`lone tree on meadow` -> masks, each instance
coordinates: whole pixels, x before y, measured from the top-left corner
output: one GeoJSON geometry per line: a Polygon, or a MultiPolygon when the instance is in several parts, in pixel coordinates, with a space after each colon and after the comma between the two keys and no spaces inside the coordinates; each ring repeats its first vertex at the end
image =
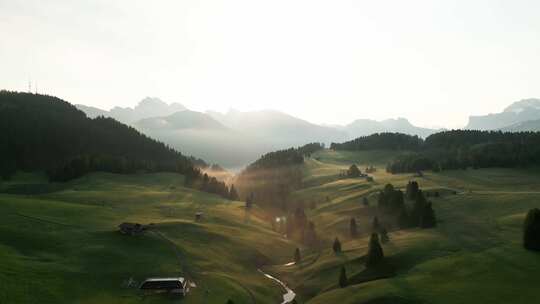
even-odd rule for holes
{"type": "Polygon", "coordinates": [[[409,181],[406,187],[406,197],[411,200],[415,200],[419,190],[419,186],[417,182],[415,181],[409,181]]]}
{"type": "Polygon", "coordinates": [[[299,264],[301,260],[301,256],[299,248],[296,248],[296,249],[294,253],[294,260],[295,264],[299,264]]]}
{"type": "Polygon", "coordinates": [[[370,238],[368,251],[366,261],[366,267],[372,267],[378,264],[384,257],[383,249],[382,248],[379,242],[378,234],[377,233],[373,233],[370,238]]]}
{"type": "Polygon", "coordinates": [[[347,276],[346,274],[346,270],[344,266],[342,266],[340,272],[339,280],[339,284],[340,288],[343,288],[347,286],[348,282],[347,276]]]}
{"type": "Polygon", "coordinates": [[[337,253],[341,253],[342,250],[341,245],[341,244],[338,238],[336,237],[333,244],[332,248],[333,248],[334,253],[339,254],[337,253]]]}
{"type": "Polygon", "coordinates": [[[540,251],[540,209],[535,208],[528,211],[525,219],[524,226],[523,243],[525,248],[529,250],[540,251]]]}
{"type": "Polygon", "coordinates": [[[239,196],[235,187],[234,188],[234,184],[232,184],[229,191],[229,196],[227,197],[231,200],[235,201],[239,199],[239,196]]]}
{"type": "Polygon", "coordinates": [[[350,223],[350,232],[351,238],[356,238],[358,235],[357,226],[355,218],[351,218],[350,223]]]}
{"type": "Polygon", "coordinates": [[[254,200],[254,194],[252,191],[249,196],[246,198],[246,202],[245,207],[249,209],[253,206],[254,200]]]}
{"type": "Polygon", "coordinates": [[[420,222],[420,227],[423,228],[431,228],[436,226],[436,222],[435,213],[432,207],[432,203],[428,202],[424,207],[421,215],[420,222]]]}
{"type": "Polygon", "coordinates": [[[359,177],[361,174],[361,172],[359,168],[354,164],[352,165],[351,165],[347,171],[347,176],[350,177],[354,177],[352,178],[359,177]]]}
{"type": "Polygon", "coordinates": [[[388,232],[386,228],[382,226],[380,234],[380,238],[382,243],[387,243],[389,240],[388,232]]]}
{"type": "Polygon", "coordinates": [[[403,206],[398,218],[398,225],[400,229],[405,229],[409,227],[411,221],[408,214],[407,209],[405,206],[403,206]]]}
{"type": "Polygon", "coordinates": [[[380,228],[380,226],[379,221],[377,216],[375,216],[373,220],[372,226],[373,232],[378,232],[380,228]]]}

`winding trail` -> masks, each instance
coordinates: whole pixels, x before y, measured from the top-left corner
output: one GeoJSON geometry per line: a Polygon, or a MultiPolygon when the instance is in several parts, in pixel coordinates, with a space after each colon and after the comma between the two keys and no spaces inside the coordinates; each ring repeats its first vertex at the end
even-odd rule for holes
{"type": "Polygon", "coordinates": [[[285,304],[290,303],[295,299],[296,295],[296,293],[285,284],[285,283],[269,274],[266,273],[260,269],[258,269],[259,272],[269,279],[273,280],[277,283],[285,290],[285,294],[283,294],[283,300],[280,304],[285,304]]]}

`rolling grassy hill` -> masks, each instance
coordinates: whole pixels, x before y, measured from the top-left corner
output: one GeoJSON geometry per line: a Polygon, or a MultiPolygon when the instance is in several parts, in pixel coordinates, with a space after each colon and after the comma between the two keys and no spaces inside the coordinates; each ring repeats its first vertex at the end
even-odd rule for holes
{"type": "MultiPolygon", "coordinates": [[[[259,220],[256,208],[251,216],[246,216],[242,203],[228,201],[218,197],[183,187],[183,176],[175,174],[118,175],[105,173],[94,173],[65,184],[49,184],[36,195],[0,194],[0,298],[2,303],[138,303],[171,303],[178,300],[164,296],[142,297],[135,287],[127,287],[128,280],[139,282],[150,276],[185,276],[195,281],[198,286],[183,302],[188,303],[224,303],[229,298],[239,303],[274,303],[282,297],[280,287],[256,271],[259,266],[278,262],[289,257],[294,249],[293,245],[270,230],[268,224],[259,220]],[[117,225],[123,222],[155,223],[153,227],[142,236],[123,236],[117,230],[117,225]],[[204,212],[203,220],[195,223],[194,216],[197,211],[204,212]]],[[[1,189],[10,192],[32,189],[20,185],[41,185],[46,178],[38,175],[19,174],[10,182],[1,184],[1,189]]]]}
{"type": "Polygon", "coordinates": [[[259,267],[286,282],[297,294],[297,303],[532,303],[536,300],[540,266],[540,254],[524,250],[521,243],[523,218],[528,209],[540,206],[540,174],[534,169],[492,169],[427,172],[421,177],[405,174],[387,174],[383,167],[397,152],[382,151],[350,152],[322,150],[307,158],[302,168],[304,187],[292,193],[293,200],[316,203],[314,209],[306,209],[307,216],[315,225],[321,241],[321,248],[306,248],[284,238],[271,230],[264,211],[255,206],[247,216],[243,204],[183,187],[183,175],[168,173],[125,175],[94,173],[64,184],[47,184],[44,176],[37,174],[17,174],[11,181],[0,184],[0,280],[0,298],[8,303],[171,303],[178,300],[164,295],[143,297],[136,288],[126,286],[130,278],[137,282],[151,276],[184,275],[198,284],[182,303],[225,303],[229,298],[238,303],[280,303],[282,289],[257,271],[259,267]],[[389,182],[401,189],[413,178],[426,193],[440,192],[438,199],[430,195],[439,222],[436,228],[399,230],[383,216],[378,217],[389,230],[390,242],[382,244],[386,261],[375,269],[366,269],[364,265],[372,219],[377,213],[376,193],[389,182]],[[340,178],[339,174],[354,162],[362,169],[369,165],[377,166],[373,183],[360,178],[340,178]],[[124,236],[117,232],[116,225],[128,221],[155,225],[142,236],[124,236]],[[336,286],[342,264],[346,269],[350,284],[346,289],[336,286]],[[301,247],[302,261],[297,265],[283,265],[291,259],[295,247],[301,247]],[[360,236],[353,239],[349,236],[349,219],[355,216],[360,236]],[[331,241],[339,236],[344,252],[336,256],[331,249],[331,241]],[[204,211],[204,221],[194,222],[194,213],[204,211]],[[362,197],[369,197],[369,207],[362,204],[362,197]]]}
{"type": "Polygon", "coordinates": [[[406,174],[390,175],[381,167],[391,156],[392,152],[338,152],[323,150],[306,161],[305,178],[310,180],[309,187],[297,191],[293,194],[298,200],[318,202],[316,208],[308,212],[308,217],[315,223],[319,235],[325,239],[322,249],[306,252],[300,265],[273,267],[273,271],[288,282],[302,300],[313,303],[531,303],[537,298],[536,289],[540,281],[536,274],[540,269],[540,254],[524,250],[522,246],[522,223],[527,210],[540,206],[540,175],[534,170],[494,169],[450,171],[435,174],[427,172],[422,178],[406,174]],[[382,222],[390,228],[390,242],[383,245],[387,262],[375,271],[365,269],[364,262],[372,220],[377,213],[375,193],[389,182],[398,187],[404,187],[409,180],[417,180],[426,192],[438,192],[442,195],[438,198],[431,197],[438,220],[438,226],[434,229],[416,229],[398,230],[382,218],[382,222]],[[338,174],[352,163],[360,164],[360,168],[372,164],[380,167],[374,175],[374,182],[367,182],[362,179],[339,179],[338,174]],[[342,289],[337,288],[340,265],[344,264],[349,278],[355,284],[342,289]],[[349,219],[355,216],[361,236],[353,240],[349,235],[349,219]],[[331,251],[331,242],[336,236],[340,238],[344,251],[340,256],[331,251]],[[364,206],[360,200],[365,196],[369,198],[370,206],[364,206]]]}

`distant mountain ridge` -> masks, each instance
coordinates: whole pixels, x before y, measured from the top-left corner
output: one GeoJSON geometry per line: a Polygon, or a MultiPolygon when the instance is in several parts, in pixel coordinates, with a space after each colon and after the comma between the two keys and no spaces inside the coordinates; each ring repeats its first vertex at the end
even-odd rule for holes
{"type": "Polygon", "coordinates": [[[134,123],[135,127],[142,129],[153,129],[157,130],[162,129],[173,129],[177,130],[184,129],[213,129],[222,130],[227,128],[224,125],[214,119],[210,116],[200,112],[186,110],[176,112],[168,116],[154,117],[142,119],[134,123]]]}
{"type": "Polygon", "coordinates": [[[255,136],[263,137],[278,149],[294,146],[298,146],[313,142],[329,143],[336,140],[343,140],[347,138],[347,134],[341,130],[334,128],[317,125],[285,113],[273,110],[268,110],[245,112],[231,110],[226,113],[210,112],[206,112],[215,119],[231,129],[255,136]]]}
{"type": "Polygon", "coordinates": [[[156,117],[167,116],[177,112],[187,110],[186,107],[178,103],[174,103],[168,104],[158,98],[152,97],[147,97],[142,100],[134,107],[115,107],[108,111],[93,107],[77,104],[75,106],[87,114],[91,119],[100,116],[111,117],[123,123],[132,124],[142,119],[156,117]]]}
{"type": "MultiPolygon", "coordinates": [[[[199,156],[213,163],[217,163],[229,169],[239,168],[253,161],[268,152],[300,146],[314,142],[329,144],[349,141],[357,138],[379,133],[399,133],[426,138],[431,135],[444,130],[419,127],[412,124],[405,118],[388,119],[380,121],[368,119],[358,119],[346,125],[320,125],[274,110],[264,110],[244,112],[233,110],[224,113],[212,111],[198,112],[189,110],[183,105],[176,103],[168,104],[157,98],[146,97],[133,108],[124,108],[116,107],[108,111],[81,105],[76,105],[90,117],[103,116],[111,117],[130,125],[142,132],[188,154],[199,156]]],[[[540,131],[540,99],[528,98],[511,104],[500,113],[471,117],[465,129],[516,131],[540,131]]]]}
{"type": "Polygon", "coordinates": [[[506,127],[501,129],[502,131],[511,132],[522,132],[529,131],[536,132],[540,131],[540,119],[538,120],[531,120],[517,123],[506,127]]]}
{"type": "Polygon", "coordinates": [[[274,110],[265,110],[244,112],[233,110],[223,113],[213,111],[201,112],[191,111],[179,103],[168,104],[157,98],[146,97],[133,108],[116,107],[108,111],[82,105],[75,105],[90,117],[104,116],[113,118],[130,125],[147,135],[162,141],[185,153],[201,157],[213,163],[218,163],[228,168],[239,168],[255,160],[264,154],[272,151],[305,145],[314,142],[329,144],[333,142],[342,142],[362,136],[384,132],[397,132],[424,137],[436,132],[437,130],[413,126],[406,118],[391,119],[380,121],[365,119],[357,120],[345,126],[328,126],[320,125],[274,110]]]}
{"type": "Polygon", "coordinates": [[[377,121],[368,119],[358,119],[344,127],[348,134],[350,139],[373,134],[389,132],[394,133],[401,133],[411,135],[416,135],[424,138],[432,134],[441,131],[439,130],[419,127],[412,125],[406,118],[399,118],[395,119],[389,119],[381,121],[377,121]]]}
{"type": "Polygon", "coordinates": [[[538,120],[540,119],[540,99],[532,98],[525,99],[512,103],[509,107],[505,108],[503,112],[485,115],[475,116],[470,116],[469,121],[465,129],[480,130],[491,130],[502,129],[524,122],[538,120]]]}

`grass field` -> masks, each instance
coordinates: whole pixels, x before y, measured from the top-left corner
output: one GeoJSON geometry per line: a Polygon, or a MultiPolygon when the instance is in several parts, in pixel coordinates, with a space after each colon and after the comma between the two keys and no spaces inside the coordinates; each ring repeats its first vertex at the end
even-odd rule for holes
{"type": "Polygon", "coordinates": [[[319,234],[325,238],[323,250],[308,253],[299,266],[275,267],[274,271],[289,282],[299,295],[299,299],[305,300],[309,303],[534,303],[537,299],[537,287],[540,283],[540,254],[524,250],[521,243],[523,218],[527,210],[540,206],[540,174],[538,170],[494,169],[451,171],[439,173],[425,173],[422,178],[407,174],[393,175],[384,172],[384,165],[391,153],[345,153],[325,150],[316,154],[306,162],[305,176],[309,181],[308,187],[293,193],[297,199],[308,202],[312,200],[317,202],[317,208],[307,214],[315,223],[319,234]],[[363,264],[373,217],[377,214],[375,195],[387,182],[403,188],[409,180],[417,180],[422,188],[429,192],[439,191],[443,196],[437,198],[431,197],[438,220],[438,226],[434,229],[416,229],[398,230],[389,223],[391,241],[383,245],[387,263],[375,271],[367,271],[363,264]],[[372,164],[378,167],[379,171],[373,174],[374,182],[367,182],[362,179],[339,179],[338,174],[353,163],[359,164],[360,168],[372,164]],[[340,265],[345,265],[349,279],[355,282],[363,282],[341,289],[337,287],[340,265]],[[362,237],[352,240],[349,235],[349,219],[355,216],[362,237]],[[331,250],[331,242],[336,236],[340,238],[345,253],[336,256],[331,250]],[[370,206],[364,207],[360,199],[366,195],[370,200],[370,206]]]}
{"type": "MultiPolygon", "coordinates": [[[[215,196],[183,188],[183,176],[171,174],[155,174],[124,176],[101,173],[96,173],[63,185],[48,185],[52,192],[33,195],[0,194],[0,302],[5,303],[160,303],[178,302],[177,298],[162,296],[143,297],[135,288],[126,286],[130,278],[137,282],[152,276],[187,276],[199,285],[182,302],[189,303],[225,303],[229,298],[238,303],[274,303],[282,297],[280,287],[257,272],[258,265],[277,263],[293,252],[294,246],[267,228],[268,224],[260,221],[256,215],[246,216],[242,203],[227,201],[215,196]],[[125,221],[156,225],[142,236],[124,236],[117,232],[117,225],[125,221]],[[196,211],[205,212],[201,222],[193,222],[196,211]]],[[[2,185],[3,189],[33,189],[44,181],[39,176],[26,174],[17,176],[11,183],[2,185]]]]}
{"type": "Polygon", "coordinates": [[[179,300],[165,296],[143,296],[133,287],[125,286],[129,279],[139,282],[147,277],[184,275],[198,284],[182,303],[225,303],[229,298],[238,303],[281,303],[282,289],[257,271],[259,267],[286,282],[297,294],[298,303],[327,303],[535,303],[540,282],[540,254],[523,250],[521,243],[522,222],[528,209],[540,206],[540,170],[502,169],[462,170],[435,173],[426,172],[422,178],[407,174],[391,175],[384,171],[385,163],[398,152],[339,152],[324,150],[307,159],[304,168],[304,187],[292,194],[293,200],[316,203],[316,208],[307,210],[308,218],[314,222],[322,244],[320,249],[306,249],[272,232],[262,210],[256,208],[247,215],[242,202],[233,202],[183,187],[183,176],[172,174],[121,175],[94,173],[65,184],[47,184],[40,174],[19,174],[11,181],[0,185],[0,213],[0,303],[173,303],[179,300]],[[379,217],[390,230],[390,242],[383,244],[385,262],[376,269],[365,269],[364,262],[372,219],[377,214],[376,194],[387,182],[401,188],[414,178],[424,191],[442,193],[438,198],[431,197],[438,220],[437,228],[397,230],[383,215],[379,217]],[[339,177],[354,162],[362,169],[369,164],[377,167],[373,182],[339,177]],[[124,236],[117,232],[117,225],[125,221],[156,225],[142,236],[124,236]],[[345,288],[337,288],[339,270],[344,264],[351,284],[345,288]],[[299,265],[285,266],[297,246],[302,248],[302,261],[299,265]],[[354,240],[349,237],[349,220],[356,217],[360,236],[354,240]],[[331,251],[331,242],[336,237],[340,238],[344,252],[338,256],[331,251]],[[195,223],[194,216],[197,211],[204,212],[203,220],[195,223]],[[362,197],[369,197],[370,206],[361,204],[362,197]]]}

